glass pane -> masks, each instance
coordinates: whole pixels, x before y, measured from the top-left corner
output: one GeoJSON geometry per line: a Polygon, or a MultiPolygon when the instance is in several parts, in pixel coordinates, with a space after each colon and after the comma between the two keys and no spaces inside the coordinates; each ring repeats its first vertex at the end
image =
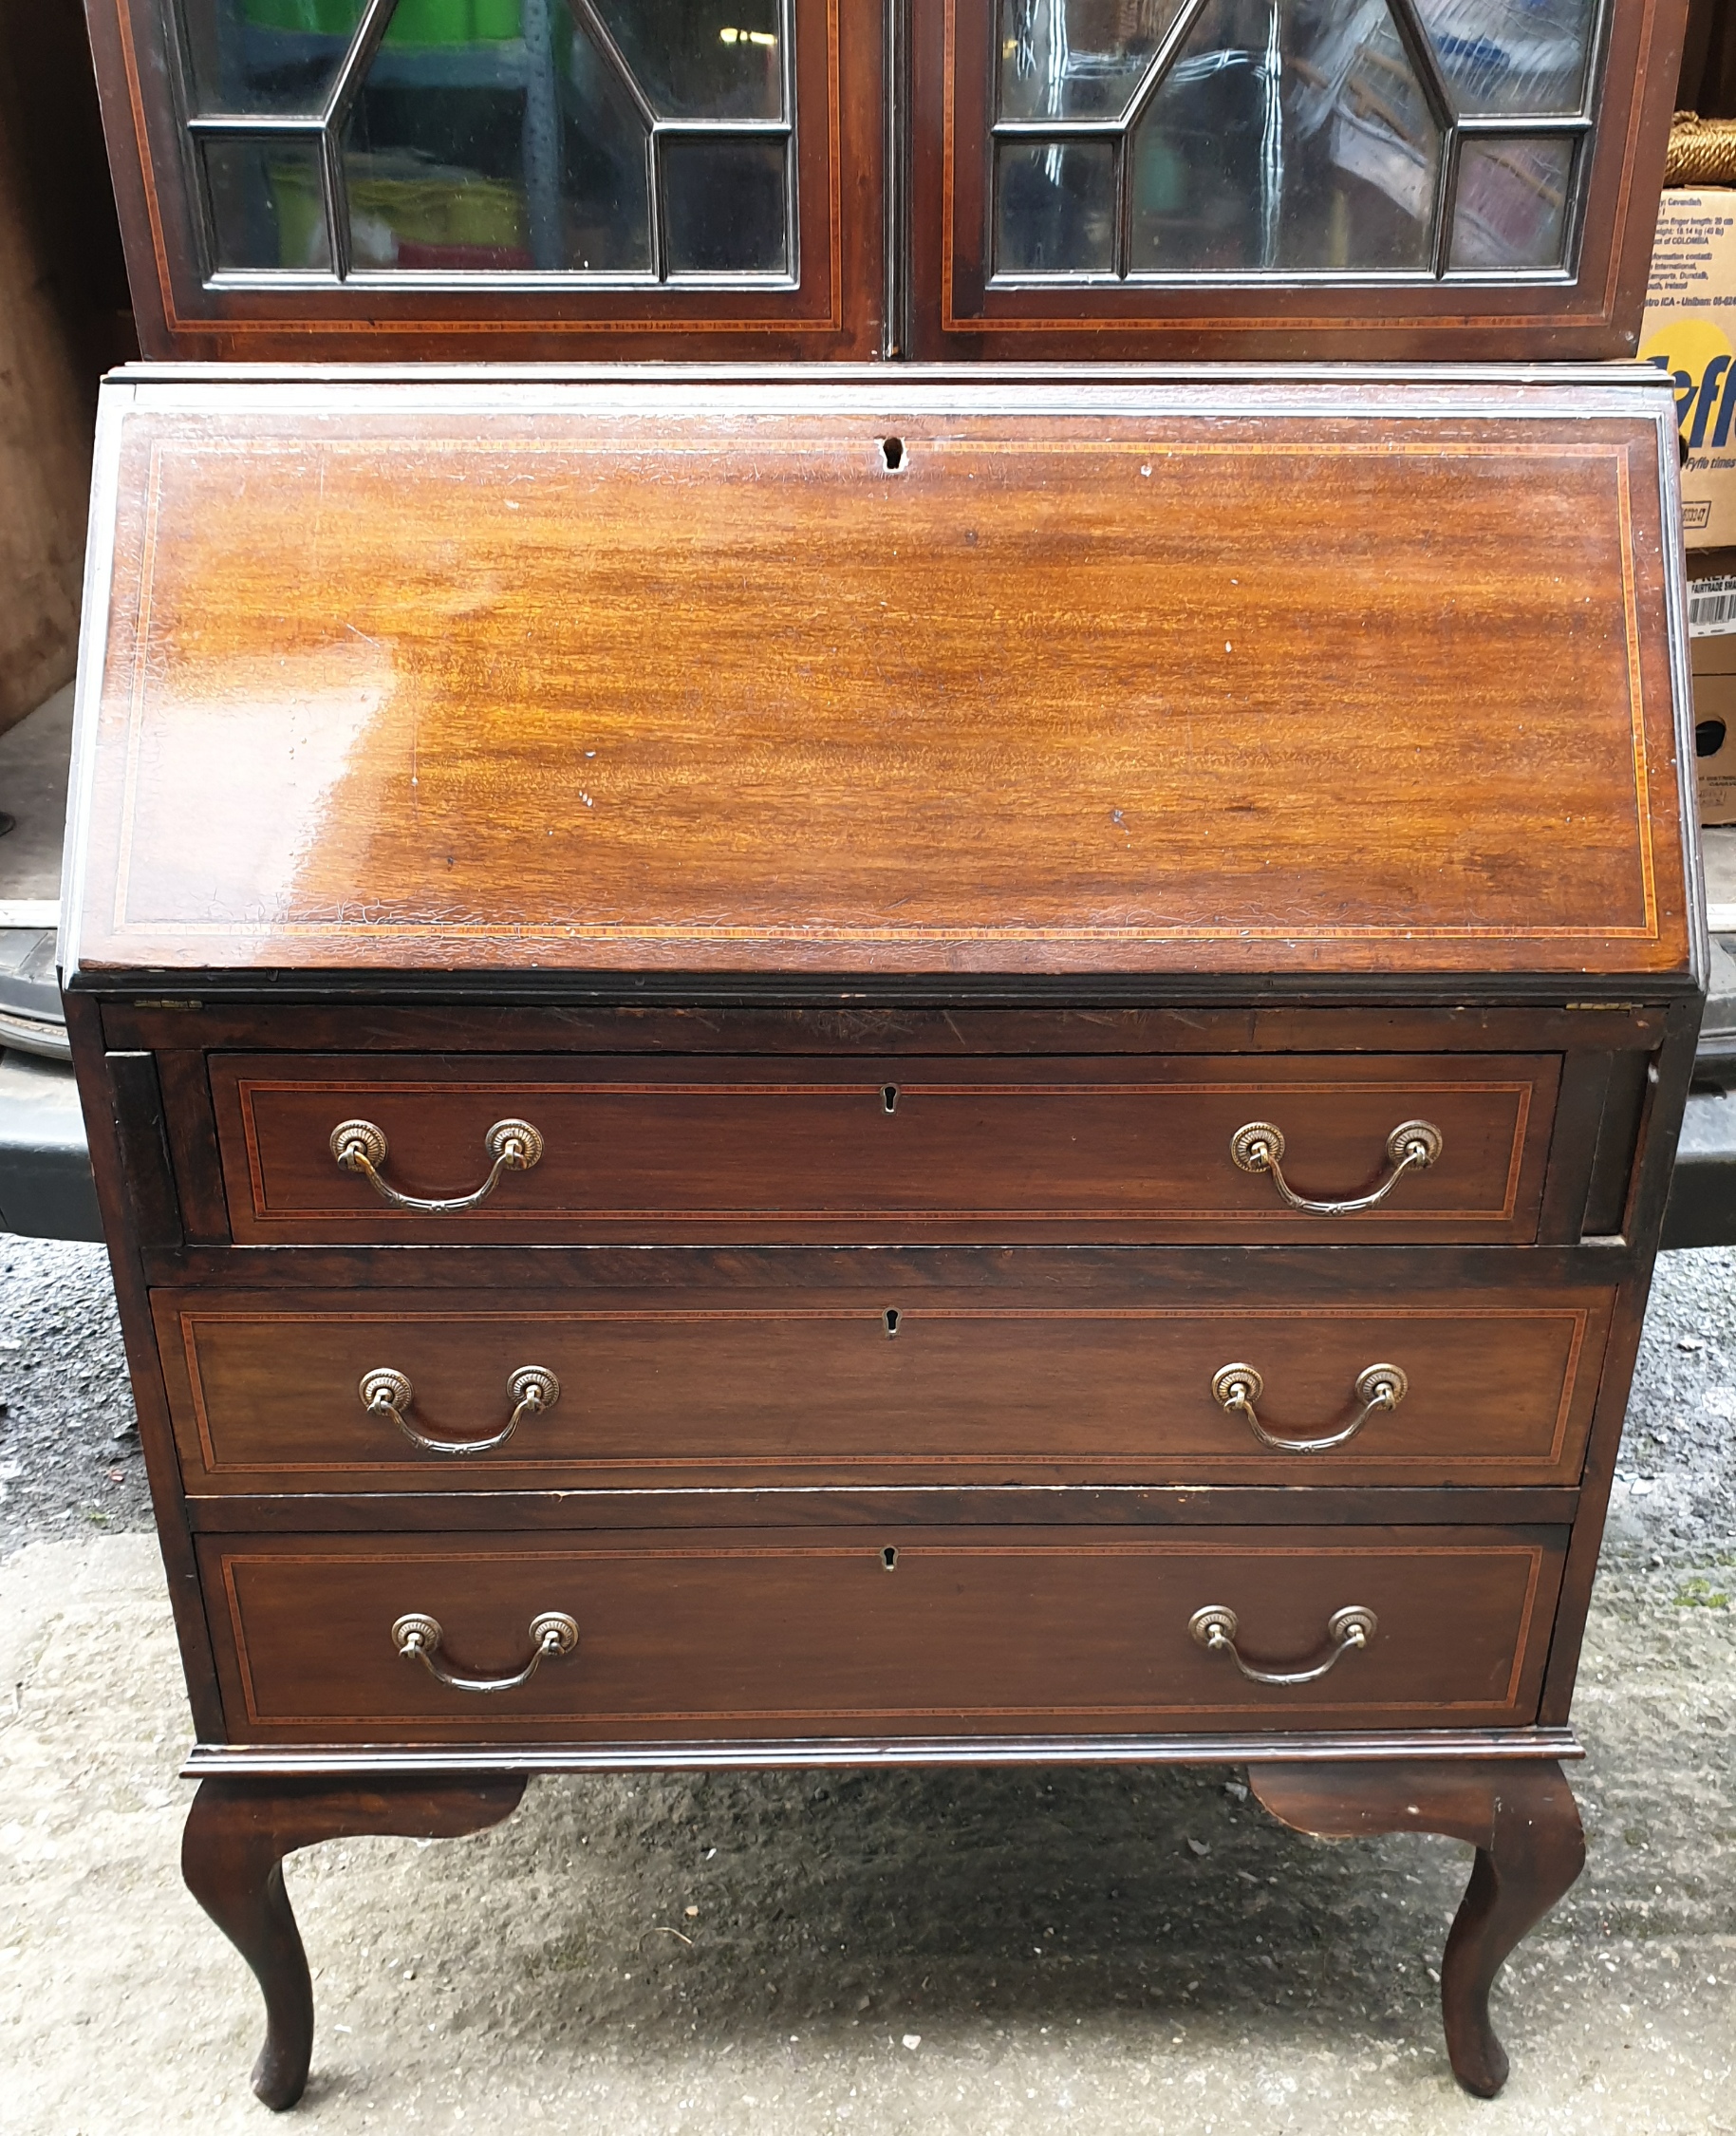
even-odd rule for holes
{"type": "Polygon", "coordinates": [[[649,272],[650,260],[647,135],[625,88],[563,0],[402,0],[366,75],[345,139],[352,263],[364,271],[649,272]]]}
{"type": "Polygon", "coordinates": [[[996,164],[996,272],[1002,274],[1069,272],[1109,272],[1113,267],[1114,191],[1113,149],[1106,141],[1053,144],[1001,142],[996,164]]]}
{"type": "Polygon", "coordinates": [[[596,272],[648,272],[651,265],[647,134],[616,71],[594,47],[588,32],[571,34],[569,60],[562,78],[562,257],[567,268],[596,272]]]}
{"type": "Polygon", "coordinates": [[[318,113],[364,11],[364,0],[179,0],[191,69],[194,105],[198,113],[318,113]]]}
{"type": "Polygon", "coordinates": [[[1114,116],[1124,110],[1142,79],[1147,64],[1180,10],[1181,0],[1001,0],[999,54],[1000,116],[1011,119],[1114,116]]]}
{"type": "Polygon", "coordinates": [[[1529,139],[1465,140],[1461,151],[1450,261],[1454,269],[1548,267],[1560,265],[1576,146],[1572,137],[1543,136],[1529,139]]]}
{"type": "Polygon", "coordinates": [[[647,101],[663,117],[782,118],[782,0],[594,0],[599,14],[621,49],[647,101]]]}
{"type": "Polygon", "coordinates": [[[785,211],[786,151],[782,139],[665,138],[661,144],[668,272],[781,272],[787,271],[785,211]]]}
{"type": "Polygon", "coordinates": [[[1580,108],[1593,15],[1593,0],[1419,0],[1419,11],[1462,110],[1470,114],[1570,114],[1580,108]]]}
{"type": "Polygon", "coordinates": [[[201,145],[218,272],[244,269],[307,269],[329,271],[330,261],[320,180],[317,143],[282,138],[234,139],[206,137],[201,145]]]}
{"type": "Polygon", "coordinates": [[[1211,0],[1132,135],[1130,272],[1428,271],[1440,140],[1398,33],[1381,0],[1330,11],[1313,0],[1211,0]]]}

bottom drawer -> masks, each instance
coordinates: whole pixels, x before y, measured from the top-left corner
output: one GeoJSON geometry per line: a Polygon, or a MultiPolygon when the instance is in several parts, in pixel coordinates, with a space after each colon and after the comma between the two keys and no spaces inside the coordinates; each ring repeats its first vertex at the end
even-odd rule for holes
{"type": "Polygon", "coordinates": [[[1560,1529],[1295,1528],[1290,1529],[796,1529],[510,1536],[208,1538],[199,1546],[233,1742],[490,1743],[1185,1733],[1258,1729],[1522,1725],[1533,1719],[1567,1537],[1560,1529]],[[433,1620],[420,1638],[436,1666],[478,1681],[518,1674],[535,1649],[532,1621],[553,1612],[570,1617],[577,1641],[513,1689],[453,1688],[394,1641],[401,1619],[433,1620]],[[1192,1620],[1213,1604],[1235,1614],[1234,1650],[1200,1644],[1192,1620]],[[1335,1664],[1310,1683],[1262,1684],[1243,1677],[1235,1657],[1275,1675],[1335,1664]],[[1364,1646],[1328,1627],[1346,1609],[1372,1613],[1364,1646]]]}

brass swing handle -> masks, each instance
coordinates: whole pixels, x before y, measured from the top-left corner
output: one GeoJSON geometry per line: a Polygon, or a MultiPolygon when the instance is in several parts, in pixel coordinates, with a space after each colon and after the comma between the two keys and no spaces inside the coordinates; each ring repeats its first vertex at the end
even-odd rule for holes
{"type": "Polygon", "coordinates": [[[470,1194],[449,1198],[427,1198],[405,1195],[380,1175],[389,1151],[385,1133],[371,1121],[352,1119],[340,1123],[329,1135],[329,1149],[341,1169],[365,1176],[383,1199],[397,1207],[420,1213],[455,1213],[474,1208],[491,1196],[504,1170],[527,1171],[540,1162],[545,1145],[540,1132],[527,1122],[512,1118],[497,1121],[486,1132],[485,1150],[495,1162],[485,1181],[470,1194]]]}
{"type": "Polygon", "coordinates": [[[1252,1365],[1237,1362],[1221,1367],[1212,1377],[1211,1394],[1227,1415],[1241,1415],[1261,1445],[1281,1452],[1302,1453],[1325,1452],[1343,1445],[1354,1437],[1375,1413],[1394,1411],[1408,1393],[1408,1377],[1401,1367],[1388,1363],[1374,1363],[1361,1370],[1353,1383],[1355,1396],[1365,1405],[1350,1423],[1329,1434],[1312,1438],[1288,1438],[1273,1433],[1262,1424],[1254,1408],[1263,1394],[1263,1377],[1252,1365]]]}
{"type": "Polygon", "coordinates": [[[392,1626],[391,1638],[401,1658],[420,1660],[439,1682],[463,1693],[484,1694],[507,1691],[522,1686],[533,1677],[542,1661],[569,1655],[578,1645],[579,1634],[575,1619],[563,1612],[544,1612],[533,1618],[529,1628],[533,1650],[528,1662],[516,1674],[499,1677],[469,1677],[442,1666],[437,1658],[445,1636],[440,1623],[428,1614],[412,1612],[400,1617],[392,1626]]]}
{"type": "Polygon", "coordinates": [[[559,1398],[560,1387],[556,1376],[546,1368],[523,1366],[510,1374],[506,1393],[514,1405],[505,1425],[490,1437],[468,1440],[445,1440],[428,1436],[412,1425],[406,1415],[415,1396],[408,1377],[391,1368],[376,1368],[364,1375],[358,1390],[367,1415],[391,1420],[411,1443],[431,1453],[458,1456],[493,1451],[510,1439],[522,1419],[551,1408],[559,1398]]]}
{"type": "Polygon", "coordinates": [[[1229,1144],[1233,1160],[1240,1169],[1256,1173],[1269,1173],[1282,1199],[1292,1208],[1309,1213],[1334,1215],[1353,1213],[1372,1208],[1385,1201],[1407,1172],[1428,1169],[1441,1156],[1445,1141],[1439,1129],[1426,1120],[1408,1120],[1395,1127],[1387,1138],[1386,1153],[1392,1170],[1376,1189],[1363,1196],[1335,1201],[1313,1200],[1297,1194],[1284,1178],[1280,1164],[1285,1147],[1285,1136],[1276,1125],[1257,1120],[1236,1130],[1229,1144]]]}
{"type": "Polygon", "coordinates": [[[1211,1653],[1228,1653],[1244,1679],[1268,1686],[1303,1686],[1322,1678],[1353,1649],[1365,1649],[1377,1631],[1377,1619],[1372,1611],[1355,1604],[1336,1610],[1328,1621],[1327,1633],[1332,1644],[1326,1658],[1312,1666],[1293,1671],[1260,1670],[1244,1659],[1234,1643],[1239,1622],[1236,1611],[1223,1605],[1207,1605],[1196,1611],[1189,1621],[1189,1630],[1194,1641],[1211,1653]]]}

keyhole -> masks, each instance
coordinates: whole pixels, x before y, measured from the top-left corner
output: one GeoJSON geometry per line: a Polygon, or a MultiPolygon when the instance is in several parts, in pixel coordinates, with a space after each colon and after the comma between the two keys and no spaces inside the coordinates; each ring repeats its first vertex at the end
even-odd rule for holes
{"type": "Polygon", "coordinates": [[[889,1083],[882,1087],[881,1092],[885,1112],[888,1115],[894,1114],[899,1096],[898,1086],[889,1083]]]}
{"type": "Polygon", "coordinates": [[[902,472],[905,464],[905,451],[903,440],[896,437],[889,437],[880,440],[880,449],[884,466],[888,473],[902,472]]]}
{"type": "Polygon", "coordinates": [[[895,1546],[886,1546],[881,1553],[883,1568],[888,1571],[896,1570],[897,1563],[897,1551],[895,1546]]]}
{"type": "Polygon", "coordinates": [[[888,1338],[894,1337],[899,1333],[900,1314],[898,1309],[887,1309],[883,1315],[886,1331],[888,1338]]]}

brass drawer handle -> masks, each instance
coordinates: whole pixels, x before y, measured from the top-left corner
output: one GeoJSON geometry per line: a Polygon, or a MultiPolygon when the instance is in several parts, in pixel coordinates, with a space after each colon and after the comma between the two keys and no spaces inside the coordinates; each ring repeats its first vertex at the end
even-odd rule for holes
{"type": "Polygon", "coordinates": [[[497,1120],[487,1132],[484,1148],[494,1161],[487,1179],[468,1195],[442,1199],[415,1197],[401,1192],[380,1175],[388,1154],[387,1137],[375,1123],[356,1118],[340,1123],[329,1135],[330,1152],[342,1169],[366,1176],[382,1198],[396,1207],[421,1213],[453,1213],[475,1208],[492,1194],[504,1170],[527,1171],[540,1162],[545,1145],[540,1132],[527,1122],[515,1119],[497,1120]]]}
{"type": "Polygon", "coordinates": [[[545,1612],[534,1617],[529,1629],[533,1650],[528,1662],[515,1674],[500,1677],[471,1677],[447,1669],[436,1659],[445,1636],[439,1621],[424,1613],[412,1612],[400,1617],[392,1626],[392,1640],[401,1658],[420,1660],[439,1681],[457,1691],[479,1694],[508,1691],[529,1682],[544,1659],[560,1658],[571,1653],[578,1645],[579,1634],[575,1619],[563,1612],[545,1612]]]}
{"type": "Polygon", "coordinates": [[[1366,1648],[1377,1630],[1377,1619],[1372,1611],[1356,1604],[1337,1609],[1328,1621],[1327,1633],[1333,1646],[1325,1658],[1314,1666],[1295,1671],[1260,1670],[1244,1659],[1234,1643],[1239,1622],[1236,1611],[1223,1605],[1207,1605],[1196,1611],[1189,1621],[1189,1631],[1196,1643],[1212,1653],[1228,1653],[1242,1677],[1252,1682],[1273,1686],[1305,1685],[1324,1677],[1350,1650],[1366,1648]]]}
{"type": "Polygon", "coordinates": [[[1269,1173],[1283,1200],[1292,1208],[1310,1213],[1332,1215],[1353,1213],[1375,1207],[1386,1199],[1408,1171],[1428,1169],[1441,1156],[1445,1141],[1439,1129],[1426,1120],[1407,1120],[1393,1129],[1387,1139],[1386,1155],[1393,1169],[1378,1188],[1364,1196],[1335,1201],[1313,1200],[1297,1195],[1285,1180],[1280,1166],[1286,1140],[1279,1127],[1265,1121],[1249,1122],[1237,1130],[1231,1139],[1231,1156],[1238,1167],[1253,1173],[1269,1173]]]}
{"type": "Polygon", "coordinates": [[[391,1420],[410,1442],[427,1452],[458,1456],[489,1452],[509,1440],[523,1418],[551,1408],[559,1398],[560,1387],[556,1376],[547,1368],[525,1366],[511,1373],[507,1382],[508,1397],[514,1405],[505,1425],[490,1437],[468,1440],[444,1440],[425,1435],[412,1425],[405,1415],[415,1396],[408,1377],[391,1368],[376,1368],[364,1374],[359,1384],[360,1396],[368,1415],[391,1420]]]}
{"type": "Polygon", "coordinates": [[[1270,1432],[1258,1417],[1255,1406],[1264,1392],[1261,1373],[1249,1364],[1238,1362],[1220,1367],[1210,1383],[1213,1396],[1228,1415],[1241,1415],[1260,1444],[1277,1451],[1300,1453],[1324,1452],[1343,1445],[1355,1436],[1374,1414],[1395,1410],[1408,1393],[1408,1377],[1401,1367],[1388,1363],[1372,1364],[1359,1372],[1353,1384],[1355,1396],[1365,1405],[1353,1420],[1333,1433],[1314,1438],[1288,1438],[1270,1432]]]}

